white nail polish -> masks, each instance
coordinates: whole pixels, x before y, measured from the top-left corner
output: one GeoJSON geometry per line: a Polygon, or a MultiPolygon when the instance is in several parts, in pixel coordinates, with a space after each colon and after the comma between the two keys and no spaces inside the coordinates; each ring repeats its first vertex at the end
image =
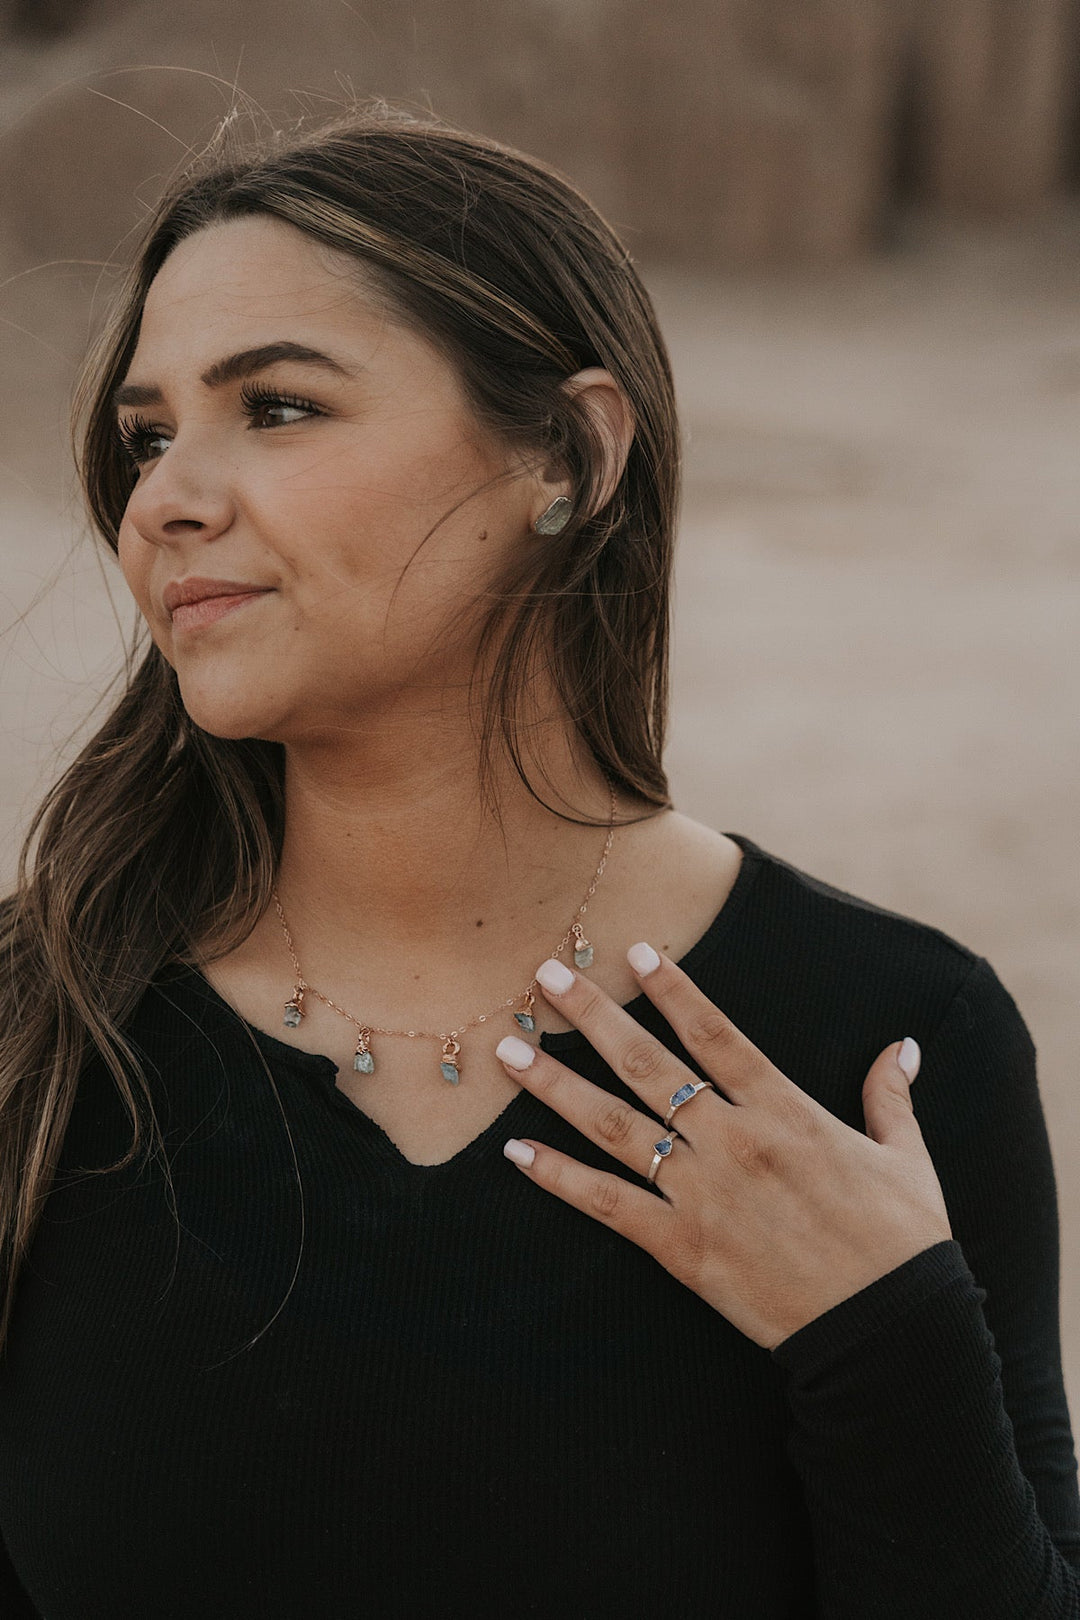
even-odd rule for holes
{"type": "Polygon", "coordinates": [[[555,958],[545,960],[537,969],[535,976],[544,989],[556,994],[564,993],[574,982],[574,973],[555,958]]]}
{"type": "Polygon", "coordinates": [[[531,1065],[535,1057],[535,1047],[512,1035],[508,1035],[499,1041],[495,1049],[496,1055],[507,1064],[517,1070],[523,1070],[531,1065]]]}
{"type": "Polygon", "coordinates": [[[913,1082],[919,1071],[921,1060],[920,1048],[915,1040],[910,1037],[905,1037],[897,1057],[898,1064],[907,1077],[909,1082],[913,1082]]]}
{"type": "Polygon", "coordinates": [[[656,951],[647,942],[640,942],[631,946],[627,952],[627,959],[633,969],[641,976],[645,976],[654,971],[660,964],[660,958],[656,951]]]}
{"type": "Polygon", "coordinates": [[[534,1148],[516,1139],[509,1139],[504,1145],[503,1154],[517,1164],[527,1167],[533,1163],[535,1156],[534,1148]]]}

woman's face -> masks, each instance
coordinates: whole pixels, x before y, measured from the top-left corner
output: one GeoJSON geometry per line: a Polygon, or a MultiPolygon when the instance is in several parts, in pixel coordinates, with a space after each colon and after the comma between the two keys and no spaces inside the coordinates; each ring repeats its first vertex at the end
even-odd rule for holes
{"type": "Polygon", "coordinates": [[[136,446],[139,472],[119,529],[119,565],[158,647],[176,671],[184,706],[198,725],[218,736],[313,740],[375,717],[403,682],[413,690],[466,681],[474,660],[469,611],[512,551],[545,543],[530,534],[531,519],[565,486],[548,486],[479,429],[453,368],[429,342],[396,322],[359,289],[356,267],[280,220],[254,217],[205,227],[176,246],[148,289],[137,345],[124,383],[158,393],[118,405],[118,421],[128,432],[145,423],[136,446]],[[207,623],[181,611],[174,621],[162,600],[167,585],[197,576],[263,587],[263,593],[207,623]],[[285,357],[248,374],[235,367],[207,381],[204,375],[243,352],[283,343],[306,346],[338,364],[285,357]]]}

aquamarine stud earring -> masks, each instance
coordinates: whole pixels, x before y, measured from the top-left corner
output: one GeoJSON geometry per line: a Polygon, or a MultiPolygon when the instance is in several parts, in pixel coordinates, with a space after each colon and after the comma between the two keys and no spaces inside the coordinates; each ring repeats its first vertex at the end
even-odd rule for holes
{"type": "Polygon", "coordinates": [[[564,529],[572,514],[572,503],[567,496],[558,496],[536,520],[533,526],[535,533],[547,536],[557,535],[564,529]]]}

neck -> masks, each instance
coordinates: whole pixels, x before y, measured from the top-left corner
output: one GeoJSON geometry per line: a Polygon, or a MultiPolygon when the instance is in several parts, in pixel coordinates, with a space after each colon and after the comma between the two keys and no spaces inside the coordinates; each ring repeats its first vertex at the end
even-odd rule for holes
{"type": "MultiPolygon", "coordinates": [[[[305,977],[312,983],[340,980],[343,966],[373,951],[391,971],[411,972],[431,961],[454,963],[467,952],[471,964],[496,971],[507,952],[539,961],[556,947],[584,899],[603,853],[611,814],[611,793],[604,774],[565,731],[547,733],[541,772],[528,771],[537,791],[555,811],[536,800],[509,763],[495,769],[495,810],[480,803],[477,754],[427,738],[403,751],[400,734],[384,749],[369,738],[352,750],[337,737],[286,747],[286,828],[276,887],[305,977]],[[599,824],[576,826],[566,815],[599,824]]],[[[655,808],[629,798],[618,801],[611,859],[615,857],[618,821],[648,813],[655,808]]],[[[276,909],[271,905],[262,921],[286,963],[288,956],[276,909]]]]}

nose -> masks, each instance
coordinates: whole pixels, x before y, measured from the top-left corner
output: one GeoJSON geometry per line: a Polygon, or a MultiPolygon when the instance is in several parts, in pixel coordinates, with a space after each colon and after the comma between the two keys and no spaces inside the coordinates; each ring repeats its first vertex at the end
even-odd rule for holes
{"type": "Polygon", "coordinates": [[[149,544],[166,547],[196,535],[208,540],[231,526],[236,506],[227,472],[204,432],[197,447],[195,434],[173,440],[161,454],[145,466],[128,499],[123,519],[149,544]]]}

